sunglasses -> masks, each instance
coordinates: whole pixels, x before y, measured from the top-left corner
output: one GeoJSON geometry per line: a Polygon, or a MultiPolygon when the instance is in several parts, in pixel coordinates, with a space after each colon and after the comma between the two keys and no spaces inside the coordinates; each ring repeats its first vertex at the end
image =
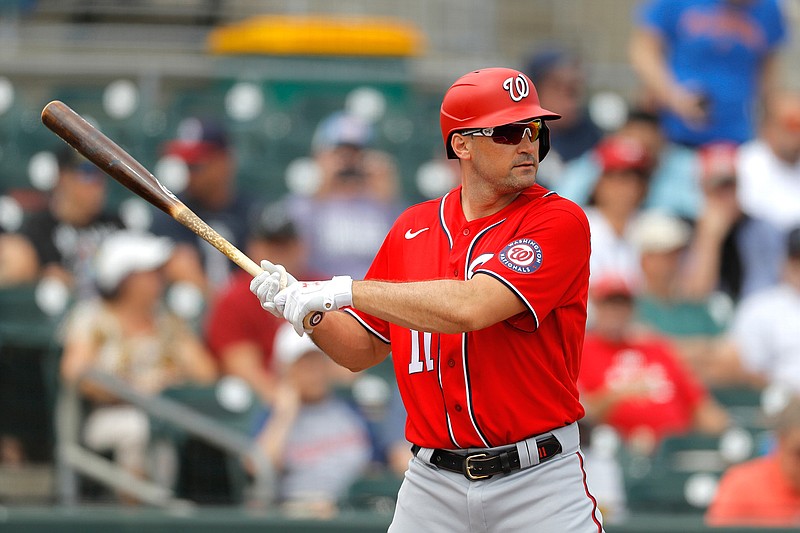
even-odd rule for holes
{"type": "Polygon", "coordinates": [[[491,128],[483,128],[458,132],[462,135],[490,137],[495,144],[517,145],[521,142],[524,136],[528,135],[532,143],[540,137],[542,127],[542,123],[541,119],[536,119],[528,122],[521,122],[504,125],[491,128]]]}

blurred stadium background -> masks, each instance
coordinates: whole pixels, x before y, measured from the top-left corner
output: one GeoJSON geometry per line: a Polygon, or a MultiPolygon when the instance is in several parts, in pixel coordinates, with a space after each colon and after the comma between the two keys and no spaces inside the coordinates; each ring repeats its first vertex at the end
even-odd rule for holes
{"type": "MultiPolygon", "coordinates": [[[[239,159],[241,187],[269,197],[285,193],[291,180],[302,180],[302,159],[308,156],[313,132],[319,120],[336,110],[349,108],[374,117],[379,128],[378,146],[397,157],[405,199],[412,203],[430,194],[418,185],[418,176],[441,152],[437,110],[444,90],[456,77],[473,68],[492,65],[521,66],[536,48],[559,42],[580,53],[586,65],[590,97],[611,107],[596,106],[599,118],[614,122],[613,102],[627,102],[636,97],[638,85],[627,59],[626,47],[635,0],[337,0],[0,0],[0,223],[13,230],[21,210],[39,207],[56,174],[53,152],[62,142],[40,124],[40,113],[45,103],[58,98],[86,116],[173,188],[180,182],[160,159],[161,144],[174,135],[178,122],[187,115],[216,115],[230,126],[239,159]],[[321,37],[313,40],[300,38],[301,30],[321,37]]],[[[53,430],[32,422],[30,431],[41,437],[40,466],[21,472],[0,471],[0,531],[209,531],[232,527],[256,531],[383,531],[389,523],[394,486],[373,488],[365,481],[361,502],[327,522],[294,519],[244,505],[126,509],[68,506],[53,455],[53,430]]],[[[645,462],[634,456],[626,465],[641,500],[640,510],[620,524],[608,527],[609,532],[703,531],[702,505],[706,476],[685,484],[694,473],[713,473],[720,459],[719,442],[694,442],[690,454],[662,456],[645,462]]],[[[49,367],[55,319],[31,303],[28,293],[17,295],[8,290],[0,302],[0,328],[4,358],[13,345],[15,358],[42,357],[46,378],[38,392],[51,406],[56,370],[49,367]]],[[[784,52],[784,79],[800,88],[800,1],[786,1],[793,37],[784,52]]],[[[729,404],[746,419],[761,399],[735,396],[729,404]]],[[[111,187],[111,202],[123,209],[132,196],[120,187],[111,187]]],[[[31,421],[41,421],[37,408],[3,399],[0,409],[31,409],[31,421]]],[[[8,359],[0,371],[10,371],[8,359]]]]}

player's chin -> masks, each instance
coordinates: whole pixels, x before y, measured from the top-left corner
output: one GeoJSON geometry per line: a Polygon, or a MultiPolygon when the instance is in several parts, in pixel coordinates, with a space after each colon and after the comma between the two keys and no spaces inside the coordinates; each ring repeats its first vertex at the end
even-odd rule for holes
{"type": "Polygon", "coordinates": [[[512,167],[512,174],[518,179],[530,181],[532,185],[535,181],[537,173],[537,166],[533,164],[523,164],[512,167]]]}

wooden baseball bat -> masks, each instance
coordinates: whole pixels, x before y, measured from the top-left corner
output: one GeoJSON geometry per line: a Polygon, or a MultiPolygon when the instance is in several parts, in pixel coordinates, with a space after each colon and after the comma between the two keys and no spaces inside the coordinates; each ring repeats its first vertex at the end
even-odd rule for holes
{"type": "MultiPolygon", "coordinates": [[[[253,261],[194,213],[141,164],[128,153],[87,121],[63,102],[56,100],[47,104],[43,109],[41,116],[43,124],[108,175],[133,192],[166,213],[209,243],[253,277],[263,272],[260,266],[253,261]]],[[[315,327],[321,321],[323,314],[315,311],[304,318],[304,323],[307,328],[315,327]]]]}

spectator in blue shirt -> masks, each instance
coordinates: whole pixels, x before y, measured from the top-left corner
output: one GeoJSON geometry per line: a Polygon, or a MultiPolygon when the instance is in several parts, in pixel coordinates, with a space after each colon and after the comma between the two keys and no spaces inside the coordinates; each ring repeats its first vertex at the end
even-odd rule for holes
{"type": "Polygon", "coordinates": [[[778,67],[777,51],[786,38],[786,21],[776,0],[647,0],[639,7],[630,44],[630,55],[633,66],[661,113],[662,123],[668,137],[672,141],[694,147],[714,141],[727,141],[739,144],[754,137],[755,109],[763,93],[769,92],[776,84],[778,67]]]}

